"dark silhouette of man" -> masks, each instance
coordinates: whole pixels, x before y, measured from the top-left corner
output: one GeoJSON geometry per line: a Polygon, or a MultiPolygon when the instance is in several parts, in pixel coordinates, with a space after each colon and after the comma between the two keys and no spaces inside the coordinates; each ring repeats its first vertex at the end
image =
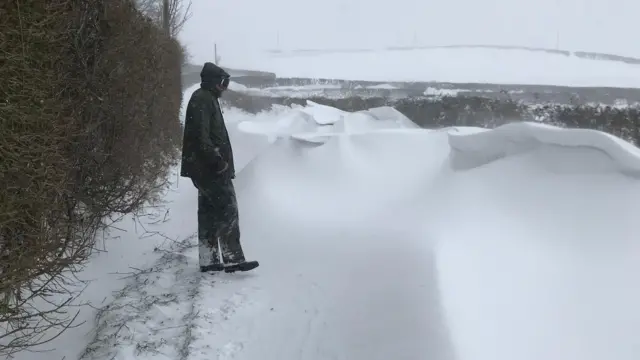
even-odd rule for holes
{"type": "Polygon", "coordinates": [[[257,261],[246,261],[240,241],[239,221],[237,200],[232,180],[235,176],[234,162],[232,148],[218,99],[229,86],[230,76],[226,71],[210,62],[206,62],[201,72],[201,87],[193,93],[187,107],[184,130],[181,170],[181,176],[190,178],[198,191],[198,229],[200,270],[204,272],[225,270],[226,272],[247,271],[255,268],[259,265],[257,261]]]}

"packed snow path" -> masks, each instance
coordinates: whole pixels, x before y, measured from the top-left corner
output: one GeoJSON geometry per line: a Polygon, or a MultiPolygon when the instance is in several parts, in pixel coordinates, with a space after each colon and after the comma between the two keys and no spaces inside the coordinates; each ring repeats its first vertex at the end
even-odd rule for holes
{"type": "MultiPolygon", "coordinates": [[[[635,334],[640,328],[640,291],[633,280],[640,269],[640,246],[634,230],[640,202],[638,149],[601,132],[559,129],[527,123],[508,125],[492,131],[464,128],[435,131],[417,129],[389,107],[351,115],[313,103],[306,108],[266,114],[241,123],[229,121],[240,170],[237,180],[243,242],[248,258],[260,260],[262,266],[249,274],[198,274],[194,230],[196,226],[196,191],[188,181],[180,181],[171,211],[179,216],[170,227],[181,230],[186,238],[160,258],[151,272],[139,274],[128,294],[117,299],[103,318],[87,359],[212,359],[482,359],[634,359],[640,350],[635,334]]],[[[243,116],[233,109],[227,117],[234,120],[243,116]]]]}
{"type": "Polygon", "coordinates": [[[172,206],[172,213],[180,213],[180,222],[172,225],[184,230],[186,239],[171,246],[149,271],[140,273],[99,321],[102,325],[86,354],[87,359],[133,358],[166,359],[357,359],[421,358],[427,353],[438,359],[452,359],[451,345],[445,328],[435,280],[434,264],[427,241],[411,232],[401,203],[393,204],[390,196],[365,192],[339,195],[346,185],[338,175],[335,183],[321,186],[326,177],[317,178],[305,169],[279,166],[291,161],[291,147],[299,144],[284,141],[272,146],[255,136],[233,131],[232,138],[238,150],[240,173],[236,183],[239,196],[242,236],[247,257],[261,261],[261,267],[252,272],[231,274],[202,274],[197,271],[197,250],[195,246],[196,210],[196,192],[190,182],[181,179],[172,206]],[[272,171],[253,182],[263,165],[288,172],[272,171]],[[263,152],[255,162],[245,167],[249,152],[263,152]],[[376,202],[390,202],[383,210],[372,207],[376,202]],[[318,181],[316,193],[307,193],[315,186],[312,181],[318,181]]]}

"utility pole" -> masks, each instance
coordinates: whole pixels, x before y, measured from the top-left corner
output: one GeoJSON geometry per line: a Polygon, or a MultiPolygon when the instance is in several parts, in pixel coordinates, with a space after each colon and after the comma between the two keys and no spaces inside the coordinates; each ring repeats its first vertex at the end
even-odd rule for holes
{"type": "Polygon", "coordinates": [[[169,4],[169,0],[163,0],[162,18],[163,24],[163,28],[166,33],[166,34],[170,35],[170,19],[169,4]]]}
{"type": "MultiPolygon", "coordinates": [[[[557,17],[556,30],[556,50],[559,50],[560,46],[560,32],[561,22],[557,17]]],[[[561,14],[561,6],[560,1],[562,0],[556,0],[556,14],[561,14]]]]}

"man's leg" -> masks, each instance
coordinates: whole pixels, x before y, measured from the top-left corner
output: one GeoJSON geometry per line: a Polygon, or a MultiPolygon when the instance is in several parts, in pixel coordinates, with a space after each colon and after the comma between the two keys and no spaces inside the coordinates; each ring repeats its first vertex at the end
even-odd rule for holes
{"type": "Polygon", "coordinates": [[[216,235],[216,230],[217,214],[218,210],[216,205],[213,201],[209,190],[199,187],[198,194],[198,229],[199,251],[199,263],[201,271],[221,270],[222,266],[220,260],[218,249],[218,239],[216,235]]]}
{"type": "Polygon", "coordinates": [[[245,258],[240,240],[239,216],[237,200],[233,182],[229,181],[221,184],[220,200],[221,216],[218,225],[218,232],[223,261],[226,264],[231,264],[244,262],[245,258]]]}

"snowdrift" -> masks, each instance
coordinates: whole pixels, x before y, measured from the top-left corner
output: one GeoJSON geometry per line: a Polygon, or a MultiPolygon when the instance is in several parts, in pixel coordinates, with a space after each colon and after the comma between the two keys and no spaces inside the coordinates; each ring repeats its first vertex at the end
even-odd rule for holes
{"type": "MultiPolygon", "coordinates": [[[[356,266],[368,263],[371,269],[401,263],[406,269],[417,269],[422,258],[424,272],[395,273],[395,281],[402,279],[402,286],[393,289],[418,295],[420,286],[438,294],[434,300],[399,307],[389,304],[399,319],[385,319],[394,329],[402,327],[400,319],[409,313],[425,314],[427,307],[435,316],[417,316],[415,321],[429,324],[401,336],[405,344],[416,346],[400,357],[410,359],[582,359],[635,359],[640,349],[634,334],[640,330],[640,289],[635,285],[635,276],[640,270],[640,241],[635,234],[636,215],[640,209],[640,187],[636,179],[640,156],[634,146],[602,132],[561,128],[531,123],[513,123],[492,130],[460,127],[434,131],[401,126],[379,130],[360,128],[363,123],[375,124],[376,119],[361,112],[356,116],[325,108],[316,116],[313,103],[306,113],[312,113],[317,131],[283,135],[245,169],[238,178],[251,219],[269,211],[267,223],[287,223],[287,231],[262,226],[282,246],[293,246],[294,253],[309,251],[309,242],[319,241],[332,250],[316,254],[348,265],[348,254],[366,252],[356,266]],[[296,231],[295,246],[286,240],[293,226],[315,233],[312,237],[296,231]],[[315,147],[301,146],[309,138],[324,139],[315,147]],[[390,252],[386,263],[374,249],[390,252]],[[353,118],[356,131],[348,132],[353,118]],[[353,234],[369,234],[365,240],[353,234]],[[427,348],[414,345],[429,342],[427,348]]],[[[359,337],[348,341],[367,341],[369,358],[383,359],[390,346],[399,346],[397,342],[376,343],[371,333],[360,329],[359,337]]],[[[365,286],[392,288],[393,280],[378,281],[374,284],[364,281],[365,286]]],[[[340,352],[354,359],[363,354],[347,347],[340,352]]]]}
{"type": "Polygon", "coordinates": [[[625,174],[636,177],[640,174],[640,149],[623,140],[603,132],[586,129],[565,129],[538,123],[523,122],[507,124],[492,130],[479,129],[473,134],[463,134],[449,133],[449,143],[452,149],[451,160],[452,168],[460,170],[474,168],[511,155],[515,155],[530,151],[541,151],[545,147],[562,152],[558,147],[581,148],[599,152],[589,163],[568,162],[563,159],[545,157],[542,165],[553,166],[555,171],[568,173],[585,172],[618,171],[625,174]]]}
{"type": "Polygon", "coordinates": [[[281,137],[288,137],[307,142],[322,143],[332,136],[342,134],[368,133],[382,130],[405,129],[420,129],[417,125],[393,107],[386,106],[355,112],[349,112],[307,100],[307,106],[295,106],[291,108],[281,106],[275,107],[278,118],[271,121],[265,121],[263,117],[258,121],[243,121],[238,126],[239,130],[247,133],[268,135],[271,140],[281,137]]]}
{"type": "MultiPolygon", "coordinates": [[[[602,132],[564,129],[529,123],[514,123],[492,130],[473,128],[420,129],[391,107],[350,113],[309,102],[307,107],[280,108],[254,116],[235,109],[224,109],[238,169],[236,181],[243,246],[248,257],[260,260],[261,266],[254,273],[211,276],[197,272],[196,224],[197,190],[184,178],[167,195],[167,209],[154,209],[155,215],[144,224],[144,232],[160,236],[136,244],[132,225],[116,256],[102,255],[95,273],[86,275],[108,290],[95,293],[103,297],[118,284],[125,287],[102,303],[93,331],[73,329],[51,346],[55,353],[26,353],[17,360],[44,360],[62,356],[87,360],[148,358],[221,359],[275,359],[540,360],[636,360],[640,350],[637,334],[640,330],[640,289],[635,278],[640,271],[640,239],[636,236],[640,199],[640,186],[635,176],[638,168],[638,149],[602,132]]],[[[88,312],[82,317],[92,325],[88,312]]]]}
{"type": "Polygon", "coordinates": [[[239,122],[238,129],[246,133],[268,135],[271,142],[278,138],[288,138],[305,142],[325,143],[332,137],[343,135],[371,134],[385,132],[401,132],[405,137],[410,133],[444,132],[448,134],[448,141],[450,148],[450,165],[453,170],[467,170],[482,166],[503,158],[530,152],[585,150],[590,151],[600,160],[590,160],[586,166],[582,166],[584,162],[567,162],[562,159],[558,160],[543,158],[541,164],[558,172],[573,173],[612,171],[635,177],[640,176],[640,149],[621,139],[604,132],[587,129],[567,129],[540,123],[524,122],[514,122],[492,129],[468,127],[454,127],[435,130],[421,129],[404,115],[392,107],[382,107],[354,112],[348,112],[307,100],[307,106],[279,107],[271,122],[264,118],[239,122]]]}

